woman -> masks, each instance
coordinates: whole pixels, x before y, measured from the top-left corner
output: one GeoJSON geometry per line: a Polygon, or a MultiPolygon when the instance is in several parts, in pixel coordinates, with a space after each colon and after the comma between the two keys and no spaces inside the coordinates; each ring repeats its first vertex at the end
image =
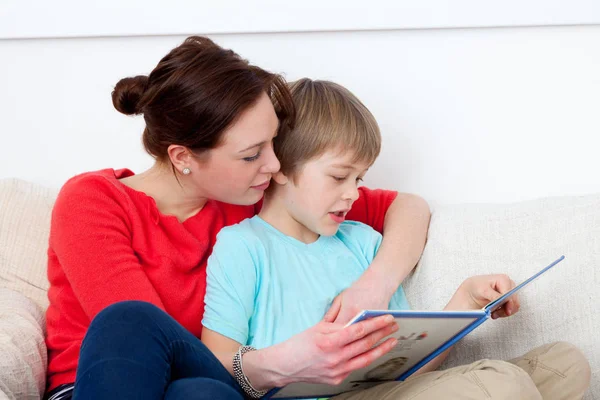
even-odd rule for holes
{"type": "MultiPolygon", "coordinates": [[[[218,230],[252,216],[260,209],[260,201],[272,175],[280,169],[271,144],[275,134],[284,135],[294,122],[294,108],[284,80],[250,64],[231,51],[222,49],[207,38],[190,37],[164,57],[148,77],[142,76],[120,80],[113,93],[113,104],[122,114],[143,114],[146,124],[143,137],[145,149],[157,160],[154,166],[141,174],[110,169],[78,175],[64,185],[53,210],[49,247],[50,305],[47,312],[49,363],[49,398],[190,398],[243,398],[241,387],[199,340],[205,289],[205,268],[218,230]]],[[[351,330],[338,327],[363,308],[386,308],[394,291],[417,262],[424,245],[429,217],[428,205],[420,197],[363,189],[348,218],[367,223],[385,234],[377,257],[362,277],[338,297],[327,316],[338,328],[326,331],[314,330],[288,340],[285,353],[269,347],[244,358],[244,373],[273,383],[309,377],[325,382],[333,359],[339,369],[355,368],[369,363],[391,348],[387,343],[371,350],[371,345],[394,330],[394,323],[385,317],[354,325],[351,330]],[[289,375],[290,361],[303,370],[289,375]]]]}

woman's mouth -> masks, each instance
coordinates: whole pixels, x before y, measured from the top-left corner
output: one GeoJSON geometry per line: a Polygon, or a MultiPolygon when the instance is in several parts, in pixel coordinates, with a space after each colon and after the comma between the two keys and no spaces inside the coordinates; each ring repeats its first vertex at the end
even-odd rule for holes
{"type": "Polygon", "coordinates": [[[251,186],[251,188],[258,190],[263,191],[267,189],[270,183],[270,180],[268,180],[263,183],[255,186],[251,186]]]}

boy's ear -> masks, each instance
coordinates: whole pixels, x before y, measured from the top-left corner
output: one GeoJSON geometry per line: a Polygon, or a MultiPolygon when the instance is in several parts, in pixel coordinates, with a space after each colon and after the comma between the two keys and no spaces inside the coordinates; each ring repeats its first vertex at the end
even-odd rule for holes
{"type": "Polygon", "coordinates": [[[286,175],[285,175],[280,171],[279,171],[273,175],[273,179],[276,183],[280,185],[284,185],[288,183],[289,180],[286,175]]]}

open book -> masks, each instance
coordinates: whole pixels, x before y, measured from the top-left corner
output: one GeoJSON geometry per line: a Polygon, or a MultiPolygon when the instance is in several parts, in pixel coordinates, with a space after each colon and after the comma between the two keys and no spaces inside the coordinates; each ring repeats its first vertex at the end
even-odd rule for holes
{"type": "Polygon", "coordinates": [[[367,367],[353,372],[339,385],[301,383],[294,383],[282,388],[277,388],[270,391],[264,398],[308,398],[329,397],[349,391],[368,388],[386,381],[404,380],[491,317],[492,313],[506,303],[510,297],[541,275],[563,260],[565,256],[561,257],[517,286],[480,310],[466,311],[406,311],[384,310],[365,310],[358,314],[348,325],[373,317],[389,314],[394,316],[399,326],[399,330],[380,341],[380,343],[392,336],[398,339],[398,344],[389,352],[367,367]]]}

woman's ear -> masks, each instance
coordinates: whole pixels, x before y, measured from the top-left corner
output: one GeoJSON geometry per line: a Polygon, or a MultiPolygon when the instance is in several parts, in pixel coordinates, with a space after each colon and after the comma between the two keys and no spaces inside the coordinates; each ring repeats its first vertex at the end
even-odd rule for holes
{"type": "Polygon", "coordinates": [[[175,168],[180,172],[187,168],[191,168],[191,155],[189,151],[185,146],[177,145],[170,145],[167,150],[168,157],[175,168]]]}
{"type": "Polygon", "coordinates": [[[288,183],[288,179],[286,175],[285,175],[280,171],[279,171],[273,175],[273,179],[276,183],[280,185],[284,185],[288,183]]]}

